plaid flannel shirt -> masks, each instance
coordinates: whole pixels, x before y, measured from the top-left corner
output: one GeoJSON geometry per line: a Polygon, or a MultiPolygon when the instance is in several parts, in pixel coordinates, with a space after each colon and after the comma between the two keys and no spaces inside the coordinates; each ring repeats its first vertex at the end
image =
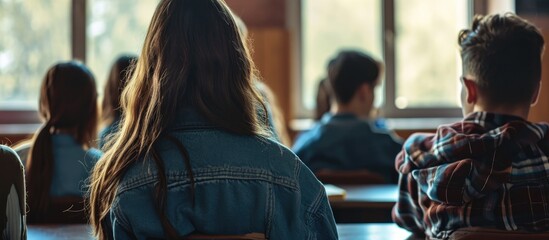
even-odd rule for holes
{"type": "Polygon", "coordinates": [[[478,226],[512,230],[549,231],[549,125],[544,123],[530,123],[518,117],[482,112],[475,112],[466,117],[463,121],[454,124],[440,126],[435,134],[415,134],[408,139],[396,160],[396,167],[400,174],[399,185],[399,199],[393,210],[393,220],[400,226],[420,235],[425,234],[434,238],[446,238],[455,230],[463,227],[478,226]]]}

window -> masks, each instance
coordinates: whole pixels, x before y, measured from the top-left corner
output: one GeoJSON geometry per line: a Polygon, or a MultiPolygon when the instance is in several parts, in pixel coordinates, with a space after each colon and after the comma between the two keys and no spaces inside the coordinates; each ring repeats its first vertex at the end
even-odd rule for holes
{"type": "Polygon", "coordinates": [[[301,100],[306,109],[310,110],[314,108],[317,88],[319,81],[327,76],[327,70],[328,61],[336,55],[341,49],[356,49],[368,52],[377,59],[382,60],[383,53],[381,33],[382,29],[381,0],[346,0],[342,1],[326,0],[302,0],[302,22],[303,26],[302,31],[302,62],[303,80],[301,100]]]}
{"type": "Polygon", "coordinates": [[[0,85],[0,109],[35,109],[38,99],[37,94],[43,78],[48,68],[57,61],[71,59],[70,25],[71,0],[0,0],[0,85]]]}
{"type": "Polygon", "coordinates": [[[395,0],[394,7],[395,29],[394,33],[395,39],[395,98],[393,103],[398,109],[439,107],[440,108],[456,108],[460,106],[459,99],[460,86],[459,77],[461,73],[460,60],[458,51],[457,36],[460,30],[468,27],[469,12],[467,1],[459,0],[395,0]]]}
{"type": "Polygon", "coordinates": [[[95,75],[99,92],[102,93],[107,74],[116,57],[122,54],[132,54],[137,55],[142,46],[148,25],[159,0],[136,1],[128,0],[123,1],[97,0],[88,0],[86,8],[88,19],[82,19],[84,15],[74,14],[74,3],[85,2],[80,0],[0,0],[0,57],[0,76],[2,87],[0,87],[0,110],[35,110],[37,106],[39,88],[47,69],[57,62],[62,61],[67,61],[75,57],[75,53],[70,51],[75,45],[84,48],[86,53],[85,61],[95,75]],[[71,36],[72,23],[86,20],[86,43],[80,42],[71,36]]]}
{"type": "MultiPolygon", "coordinates": [[[[286,0],[287,4],[301,5],[301,12],[294,14],[300,21],[301,35],[296,37],[300,42],[300,64],[301,78],[296,111],[300,117],[307,117],[313,108],[318,81],[326,76],[326,64],[339,50],[352,48],[364,50],[386,63],[385,85],[378,88],[376,103],[388,117],[401,116],[411,116],[418,117],[417,113],[426,110],[423,116],[434,116],[438,113],[448,113],[440,110],[448,110],[452,113],[457,113],[457,102],[459,67],[456,39],[458,30],[470,20],[469,10],[473,6],[483,12],[500,12],[512,10],[515,0],[337,0],[286,0]],[[437,26],[437,31],[430,31],[433,26],[437,26]],[[420,34],[426,32],[431,35],[420,34]]],[[[47,69],[56,62],[80,58],[88,64],[95,75],[101,92],[111,64],[119,54],[138,54],[143,42],[148,25],[158,0],[116,0],[0,0],[0,73],[0,111],[25,109],[30,110],[36,109],[39,86],[47,69]]]]}
{"type": "Polygon", "coordinates": [[[302,103],[297,107],[298,117],[309,117],[314,109],[317,86],[319,81],[326,76],[326,64],[341,49],[353,48],[366,51],[385,63],[385,86],[378,87],[376,103],[385,117],[457,117],[461,115],[459,99],[461,67],[457,37],[459,30],[468,28],[475,8],[480,13],[489,13],[513,11],[514,0],[475,1],[471,0],[345,0],[339,1],[323,0],[301,0],[301,82],[299,94],[302,103]]]}
{"type": "Polygon", "coordinates": [[[86,55],[88,65],[95,74],[99,91],[102,92],[112,63],[121,55],[125,54],[138,55],[143,44],[148,26],[159,0],[136,1],[134,0],[88,0],[87,38],[86,55]]]}

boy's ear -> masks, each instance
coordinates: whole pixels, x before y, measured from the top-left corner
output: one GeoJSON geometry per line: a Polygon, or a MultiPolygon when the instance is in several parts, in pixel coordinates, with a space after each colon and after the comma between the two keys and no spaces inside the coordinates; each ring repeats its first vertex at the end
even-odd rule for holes
{"type": "Polygon", "coordinates": [[[534,93],[534,97],[533,95],[531,102],[531,107],[535,106],[537,103],[539,99],[539,97],[541,90],[542,86],[542,82],[540,81],[536,90],[534,93]]]}
{"type": "Polygon", "coordinates": [[[467,103],[472,104],[476,103],[478,100],[478,89],[476,83],[472,80],[465,78],[463,78],[463,82],[466,89],[466,99],[467,103]]]}
{"type": "Polygon", "coordinates": [[[370,93],[371,86],[369,84],[365,83],[361,85],[360,86],[357,91],[356,94],[358,94],[360,100],[363,101],[367,98],[370,93]]]}

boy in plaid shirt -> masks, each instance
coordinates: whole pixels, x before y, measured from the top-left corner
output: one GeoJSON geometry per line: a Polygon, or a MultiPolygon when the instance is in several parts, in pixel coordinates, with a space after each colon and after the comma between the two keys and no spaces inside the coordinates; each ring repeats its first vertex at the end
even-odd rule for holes
{"type": "Polygon", "coordinates": [[[541,58],[544,47],[543,37],[535,26],[513,14],[508,13],[502,15],[476,16],[471,30],[461,30],[459,37],[463,70],[462,83],[462,107],[465,118],[461,122],[440,126],[435,134],[415,134],[408,139],[396,160],[396,167],[400,174],[399,185],[399,199],[393,211],[393,220],[400,226],[420,235],[445,239],[456,229],[473,226],[508,230],[549,231],[549,125],[545,123],[532,123],[527,121],[530,106],[537,101],[541,83],[541,58]]]}

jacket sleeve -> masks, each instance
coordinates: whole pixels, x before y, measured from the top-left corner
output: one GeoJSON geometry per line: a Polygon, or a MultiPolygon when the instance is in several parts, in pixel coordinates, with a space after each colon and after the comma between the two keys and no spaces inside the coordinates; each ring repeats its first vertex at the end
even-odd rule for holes
{"type": "Polygon", "coordinates": [[[506,165],[503,160],[494,157],[487,159],[466,159],[456,162],[441,165],[434,167],[418,170],[413,172],[413,177],[417,180],[421,190],[427,194],[432,200],[451,205],[462,205],[474,199],[480,198],[502,186],[500,185],[509,178],[511,170],[510,164],[506,165]]]}
{"type": "Polygon", "coordinates": [[[398,199],[397,203],[394,207],[392,213],[392,218],[395,223],[402,228],[412,232],[416,236],[424,236],[423,213],[419,205],[419,202],[417,188],[417,182],[412,178],[410,174],[400,174],[399,181],[399,188],[398,199]]]}
{"type": "Polygon", "coordinates": [[[336,226],[332,211],[328,201],[327,196],[323,187],[322,188],[319,194],[319,206],[315,212],[311,214],[311,223],[309,226],[312,232],[316,232],[316,239],[325,239],[327,240],[338,239],[338,235],[336,226]]]}
{"type": "Polygon", "coordinates": [[[124,220],[125,219],[122,214],[120,210],[119,212],[117,207],[113,210],[111,210],[110,215],[110,219],[109,219],[105,222],[103,226],[106,228],[110,228],[111,229],[110,233],[113,234],[108,238],[110,239],[121,240],[132,240],[137,239],[135,235],[131,232],[131,228],[129,226],[124,220]]]}
{"type": "Polygon", "coordinates": [[[337,229],[333,215],[324,186],[318,181],[314,175],[306,166],[301,164],[301,169],[299,172],[299,181],[300,185],[302,206],[304,209],[304,222],[310,239],[325,239],[327,240],[338,239],[337,229]]]}
{"type": "Polygon", "coordinates": [[[418,186],[431,200],[451,205],[462,205],[474,199],[482,197],[498,188],[509,178],[511,170],[510,153],[516,146],[512,142],[501,139],[496,142],[493,137],[480,135],[468,136],[458,134],[451,137],[439,138],[425,138],[406,144],[402,158],[397,165],[402,173],[410,173],[417,182],[418,186]]]}

